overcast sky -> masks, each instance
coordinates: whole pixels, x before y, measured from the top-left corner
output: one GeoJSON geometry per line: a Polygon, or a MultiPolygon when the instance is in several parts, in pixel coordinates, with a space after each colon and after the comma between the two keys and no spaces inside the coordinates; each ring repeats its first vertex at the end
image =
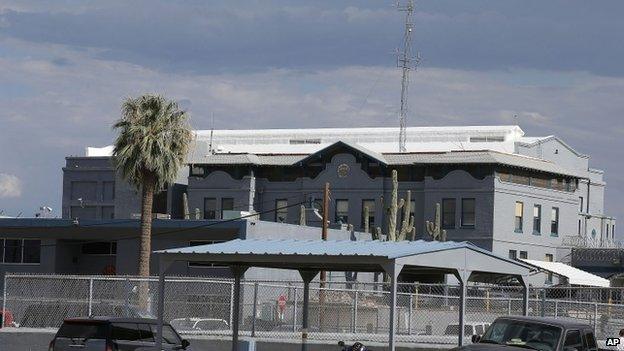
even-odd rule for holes
{"type": "MultiPolygon", "coordinates": [[[[396,125],[400,90],[400,71],[395,68],[394,52],[401,42],[403,16],[393,8],[395,1],[152,1],[0,1],[0,209],[6,214],[32,216],[43,203],[59,214],[64,156],[83,154],[85,146],[103,146],[112,143],[111,123],[118,117],[121,99],[145,92],[157,92],[182,101],[192,114],[193,128],[210,129],[213,114],[215,128],[335,127],[396,125]]],[[[414,43],[423,61],[410,86],[410,126],[519,124],[529,136],[557,135],[581,152],[591,155],[591,167],[604,169],[608,186],[606,203],[607,213],[624,219],[624,141],[624,76],[623,1],[523,1],[475,0],[471,1],[419,0],[415,17],[414,43]]]]}

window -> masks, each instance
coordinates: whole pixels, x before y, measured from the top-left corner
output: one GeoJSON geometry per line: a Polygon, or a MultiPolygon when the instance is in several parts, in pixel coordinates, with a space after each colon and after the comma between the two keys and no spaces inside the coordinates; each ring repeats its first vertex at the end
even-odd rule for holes
{"type": "Polygon", "coordinates": [[[528,259],[528,252],[526,251],[520,251],[519,254],[519,258],[522,259],[528,259]]]}
{"type": "Polygon", "coordinates": [[[141,339],[141,335],[137,324],[133,323],[111,323],[111,338],[114,340],[133,341],[137,341],[141,339]]]}
{"type": "Polygon", "coordinates": [[[369,199],[364,199],[366,200],[362,200],[362,220],[361,227],[364,228],[365,224],[364,215],[365,217],[365,208],[368,208],[368,215],[369,231],[372,232],[375,224],[375,200],[369,199]]]}
{"type": "Polygon", "coordinates": [[[455,220],[456,214],[456,200],[448,198],[442,200],[442,228],[447,229],[454,229],[456,226],[455,220]]]}
{"type": "Polygon", "coordinates": [[[224,219],[224,212],[227,211],[232,211],[234,208],[234,199],[232,198],[222,198],[221,201],[221,219],[224,219]]]}
{"type": "Polygon", "coordinates": [[[579,212],[583,213],[584,211],[584,199],[583,197],[579,197],[579,212]]]}
{"type": "Polygon", "coordinates": [[[97,207],[93,206],[71,206],[70,209],[70,214],[71,218],[84,219],[96,219],[97,215],[97,207]]]}
{"type": "Polygon", "coordinates": [[[216,219],[217,207],[215,198],[204,198],[204,219],[216,219]]]}
{"type": "MultiPolygon", "coordinates": [[[[188,263],[188,267],[195,268],[216,267],[218,267],[222,265],[216,264],[214,264],[206,262],[197,262],[189,261],[188,263]]],[[[220,243],[224,242],[226,240],[197,240],[195,241],[191,241],[189,242],[189,246],[197,246],[213,244],[220,243]]]]}
{"type": "Polygon", "coordinates": [[[609,238],[610,230],[610,226],[607,222],[606,227],[606,238],[609,238]]]}
{"type": "Polygon", "coordinates": [[[0,239],[0,263],[23,264],[40,264],[41,248],[41,240],[29,239],[0,239]]]}
{"type": "Polygon", "coordinates": [[[515,260],[517,259],[517,251],[515,250],[509,250],[509,258],[515,260]]]}
{"type": "Polygon", "coordinates": [[[558,236],[559,232],[558,233],[559,225],[559,208],[553,207],[551,211],[551,236],[558,236]]]}
{"type": "Polygon", "coordinates": [[[288,201],[285,199],[279,199],[275,201],[275,221],[280,223],[284,223],[287,222],[288,216],[288,201]]]}
{"type": "Polygon", "coordinates": [[[566,349],[570,348],[578,350],[582,350],[583,348],[580,331],[576,330],[571,330],[573,331],[568,331],[565,338],[564,349],[566,349]]]}
{"type": "Polygon", "coordinates": [[[515,207],[515,232],[519,233],[523,232],[523,203],[521,202],[516,202],[515,207]]]}
{"type": "Polygon", "coordinates": [[[82,244],[81,249],[82,254],[87,255],[116,255],[117,249],[117,242],[91,242],[82,244]]]}
{"type": "Polygon", "coordinates": [[[154,342],[155,340],[155,336],[152,330],[148,324],[138,324],[138,328],[140,333],[140,341],[145,342],[154,342]]]}
{"type": "Polygon", "coordinates": [[[541,234],[541,205],[534,205],[533,216],[533,234],[537,235],[541,234]]]}
{"type": "MultiPolygon", "coordinates": [[[[548,262],[553,262],[554,260],[554,255],[552,254],[545,254],[545,261],[548,262]]],[[[553,275],[552,273],[548,273],[546,281],[547,284],[552,284],[553,280],[553,275]]]]}
{"type": "Polygon", "coordinates": [[[475,198],[463,198],[462,201],[462,206],[461,227],[475,227],[475,198]]]}
{"type": "Polygon", "coordinates": [[[114,206],[103,206],[101,209],[102,215],[102,219],[114,219],[114,206]]]}
{"type": "Polygon", "coordinates": [[[114,200],[115,196],[114,197],[115,187],[115,183],[113,182],[103,182],[102,195],[102,196],[103,201],[110,201],[114,200]]]}
{"type": "Polygon", "coordinates": [[[89,181],[76,181],[71,183],[71,200],[93,201],[97,201],[97,182],[89,181]]]}
{"type": "Polygon", "coordinates": [[[338,199],[340,200],[336,200],[335,217],[335,222],[345,224],[349,223],[348,222],[348,217],[349,207],[348,200],[344,199],[338,199]]]}
{"type": "Polygon", "coordinates": [[[585,330],[584,333],[584,337],[586,349],[593,350],[597,349],[597,346],[594,334],[593,335],[593,331],[589,330],[585,330]]]}

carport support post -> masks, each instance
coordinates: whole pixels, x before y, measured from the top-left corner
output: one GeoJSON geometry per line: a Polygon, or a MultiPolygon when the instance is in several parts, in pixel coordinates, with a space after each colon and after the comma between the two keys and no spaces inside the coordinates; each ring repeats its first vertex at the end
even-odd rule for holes
{"type": "Polygon", "coordinates": [[[231,320],[232,318],[232,351],[237,351],[238,349],[239,326],[240,308],[240,301],[241,279],[248,267],[242,266],[230,266],[230,268],[234,277],[234,291],[232,305],[233,306],[231,320]]]}
{"type": "Polygon", "coordinates": [[[472,272],[463,270],[458,270],[455,275],[459,281],[460,285],[459,308],[459,316],[458,345],[463,347],[464,337],[466,306],[467,289],[468,281],[472,272]]]}
{"type": "Polygon", "coordinates": [[[528,281],[528,277],[526,276],[519,276],[518,279],[520,283],[523,287],[523,297],[522,312],[524,316],[528,316],[529,308],[529,293],[530,293],[528,281]]]}
{"type": "Polygon", "coordinates": [[[158,255],[159,278],[158,291],[158,295],[157,308],[158,306],[157,317],[158,323],[157,327],[156,350],[162,350],[163,336],[164,310],[165,288],[165,274],[172,262],[161,255],[158,255]]]}
{"type": "Polygon", "coordinates": [[[307,333],[309,324],[309,292],[310,282],[316,277],[319,272],[317,271],[312,271],[300,270],[299,272],[301,276],[304,283],[303,302],[303,306],[302,329],[302,350],[306,350],[307,337],[307,333]]]}
{"type": "Polygon", "coordinates": [[[383,268],[390,277],[391,281],[390,294],[391,299],[390,303],[389,328],[389,351],[395,351],[396,319],[396,312],[397,290],[397,283],[398,277],[404,265],[394,263],[396,261],[391,261],[393,262],[382,266],[383,268]]]}

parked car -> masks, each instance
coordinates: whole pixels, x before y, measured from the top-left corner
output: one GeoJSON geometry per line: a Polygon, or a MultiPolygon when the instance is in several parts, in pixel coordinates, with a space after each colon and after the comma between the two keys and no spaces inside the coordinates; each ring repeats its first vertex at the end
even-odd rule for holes
{"type": "Polygon", "coordinates": [[[229,323],[223,319],[215,318],[180,318],[172,320],[170,323],[176,330],[181,331],[219,331],[230,330],[229,323]]]}
{"type": "MultiPolygon", "coordinates": [[[[156,344],[157,326],[157,320],[153,319],[141,318],[95,317],[91,318],[78,318],[66,319],[61,326],[49,346],[49,351],[74,351],[78,349],[82,351],[132,351],[153,350],[156,344]]],[[[190,343],[181,337],[170,324],[163,324],[163,350],[190,350],[188,347],[190,343]]]]}
{"type": "Polygon", "coordinates": [[[588,324],[572,320],[537,317],[510,317],[498,317],[482,336],[476,335],[472,337],[473,344],[458,348],[453,350],[502,350],[527,349],[543,351],[597,351],[598,349],[592,326],[588,324]]]}

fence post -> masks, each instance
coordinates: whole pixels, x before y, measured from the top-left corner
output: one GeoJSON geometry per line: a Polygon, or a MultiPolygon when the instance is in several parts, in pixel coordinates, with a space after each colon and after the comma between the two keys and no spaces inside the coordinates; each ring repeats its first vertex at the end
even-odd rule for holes
{"type": "Polygon", "coordinates": [[[126,299],[125,303],[126,317],[130,317],[130,301],[131,297],[132,289],[130,281],[128,277],[127,276],[125,281],[126,283],[126,299]]]}
{"type": "Polygon", "coordinates": [[[513,314],[511,313],[512,307],[511,308],[512,302],[511,295],[508,300],[508,315],[509,315],[513,314]]]}
{"type": "Polygon", "coordinates": [[[559,317],[558,316],[558,301],[555,299],[554,317],[555,318],[559,317]]]}
{"type": "Polygon", "coordinates": [[[251,337],[255,337],[256,323],[257,309],[258,289],[258,282],[255,282],[254,285],[253,306],[252,324],[251,329],[252,327],[251,333],[251,337]]]}
{"type": "Polygon", "coordinates": [[[544,317],[545,317],[546,299],[546,291],[544,290],[542,290],[541,308],[541,316],[544,317]]]}
{"type": "Polygon", "coordinates": [[[91,317],[93,313],[92,312],[93,291],[93,280],[92,276],[89,280],[89,290],[88,309],[88,316],[91,317]]]}
{"type": "Polygon", "coordinates": [[[2,308],[2,312],[0,315],[0,328],[4,327],[5,323],[6,308],[7,300],[7,275],[6,270],[3,270],[3,297],[2,308]]]}
{"type": "Polygon", "coordinates": [[[593,323],[594,329],[594,333],[596,333],[597,329],[598,311],[598,304],[596,301],[594,304],[594,319],[593,323]]]}
{"type": "Polygon", "coordinates": [[[408,335],[411,335],[412,333],[412,323],[413,305],[413,294],[411,294],[409,295],[409,299],[408,322],[408,335]]]}
{"type": "Polygon", "coordinates": [[[233,323],[234,303],[234,282],[231,282],[230,285],[230,309],[229,320],[230,330],[234,331],[233,330],[233,323]]]}
{"type": "Polygon", "coordinates": [[[293,298],[293,332],[297,332],[296,325],[297,327],[297,316],[298,312],[297,305],[297,289],[298,288],[294,287],[293,298]]]}
{"type": "Polygon", "coordinates": [[[352,332],[355,333],[357,332],[358,309],[358,304],[359,292],[356,290],[354,294],[354,300],[353,307],[354,305],[353,315],[352,328],[352,332]]]}

